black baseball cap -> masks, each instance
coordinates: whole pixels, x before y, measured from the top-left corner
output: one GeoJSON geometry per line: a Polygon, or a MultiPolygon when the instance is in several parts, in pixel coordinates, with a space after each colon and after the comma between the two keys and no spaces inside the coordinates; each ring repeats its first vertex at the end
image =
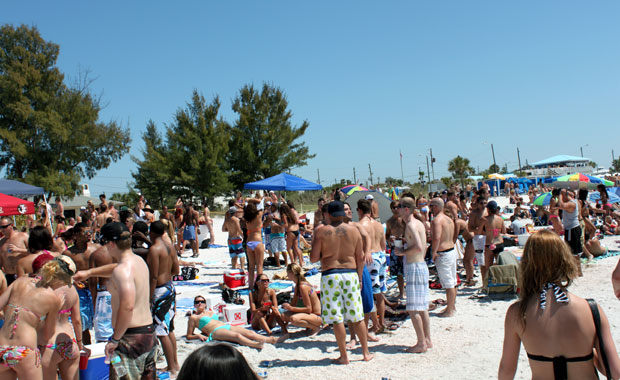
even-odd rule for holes
{"type": "Polygon", "coordinates": [[[492,200],[487,203],[486,207],[492,211],[496,211],[499,207],[496,201],[492,200]]]}
{"type": "Polygon", "coordinates": [[[344,203],[340,201],[333,201],[329,203],[328,208],[328,214],[332,216],[338,217],[339,216],[346,216],[345,212],[344,211],[344,203]]]}
{"type": "Polygon", "coordinates": [[[124,237],[121,236],[123,232],[129,232],[129,229],[126,224],[118,222],[114,222],[105,224],[101,227],[100,232],[102,236],[102,244],[106,244],[107,242],[112,241],[124,240],[130,238],[131,233],[124,237]]]}

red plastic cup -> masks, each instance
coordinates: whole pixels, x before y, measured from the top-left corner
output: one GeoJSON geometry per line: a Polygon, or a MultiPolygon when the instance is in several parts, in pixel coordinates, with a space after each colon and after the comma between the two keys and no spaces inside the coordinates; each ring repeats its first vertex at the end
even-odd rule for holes
{"type": "Polygon", "coordinates": [[[86,370],[88,366],[89,356],[90,358],[90,353],[85,351],[80,351],[79,369],[82,370],[86,370]]]}

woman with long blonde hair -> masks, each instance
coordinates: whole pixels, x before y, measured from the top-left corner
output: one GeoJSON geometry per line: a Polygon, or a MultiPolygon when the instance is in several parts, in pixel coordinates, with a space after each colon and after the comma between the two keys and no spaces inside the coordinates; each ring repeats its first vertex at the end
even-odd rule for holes
{"type": "MultiPolygon", "coordinates": [[[[516,372],[521,342],[527,352],[533,379],[598,379],[597,370],[604,372],[600,347],[590,306],[586,300],[567,291],[568,287],[577,275],[577,267],[567,244],[553,231],[543,230],[532,235],[527,241],[519,271],[519,280],[520,294],[519,300],[510,306],[506,314],[503,350],[499,371],[499,379],[513,379],[516,372]]],[[[597,305],[601,323],[600,330],[613,379],[620,377],[620,362],[611,334],[608,320],[602,309],[597,305]]]]}
{"type": "Polygon", "coordinates": [[[305,278],[302,268],[297,263],[292,263],[287,266],[287,275],[289,280],[295,282],[295,289],[293,303],[294,307],[288,303],[282,304],[282,308],[288,311],[282,316],[285,322],[296,326],[306,328],[307,335],[316,335],[319,331],[322,324],[321,313],[321,307],[320,300],[313,287],[305,278]]]}

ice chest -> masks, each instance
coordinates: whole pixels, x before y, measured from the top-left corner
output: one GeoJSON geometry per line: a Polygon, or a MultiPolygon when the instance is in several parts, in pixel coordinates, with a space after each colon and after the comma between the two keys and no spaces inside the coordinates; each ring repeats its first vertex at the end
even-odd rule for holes
{"type": "Polygon", "coordinates": [[[221,305],[225,305],[225,304],[221,297],[216,295],[210,295],[205,297],[206,304],[206,308],[207,310],[211,310],[217,313],[221,313],[220,307],[221,305]]]}
{"type": "Polygon", "coordinates": [[[224,309],[224,316],[226,320],[229,324],[233,326],[246,325],[247,323],[247,307],[240,305],[227,305],[224,309]]]}
{"type": "Polygon", "coordinates": [[[108,364],[105,364],[105,349],[106,343],[98,343],[94,344],[85,346],[91,349],[91,354],[89,359],[87,368],[84,370],[79,370],[79,376],[80,380],[109,380],[109,368],[108,364]]]}
{"type": "Polygon", "coordinates": [[[235,288],[245,286],[246,282],[246,275],[239,270],[233,269],[235,270],[229,270],[225,271],[224,276],[224,283],[230,288],[235,288]]]}

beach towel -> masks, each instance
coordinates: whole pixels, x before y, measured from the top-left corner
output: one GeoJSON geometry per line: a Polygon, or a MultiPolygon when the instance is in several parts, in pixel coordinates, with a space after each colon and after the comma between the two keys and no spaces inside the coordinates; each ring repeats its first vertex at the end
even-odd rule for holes
{"type": "Polygon", "coordinates": [[[487,283],[485,284],[488,290],[488,294],[493,294],[516,293],[518,282],[518,270],[519,262],[515,256],[515,255],[505,250],[498,255],[498,264],[490,267],[487,275],[488,279],[487,283]]]}

